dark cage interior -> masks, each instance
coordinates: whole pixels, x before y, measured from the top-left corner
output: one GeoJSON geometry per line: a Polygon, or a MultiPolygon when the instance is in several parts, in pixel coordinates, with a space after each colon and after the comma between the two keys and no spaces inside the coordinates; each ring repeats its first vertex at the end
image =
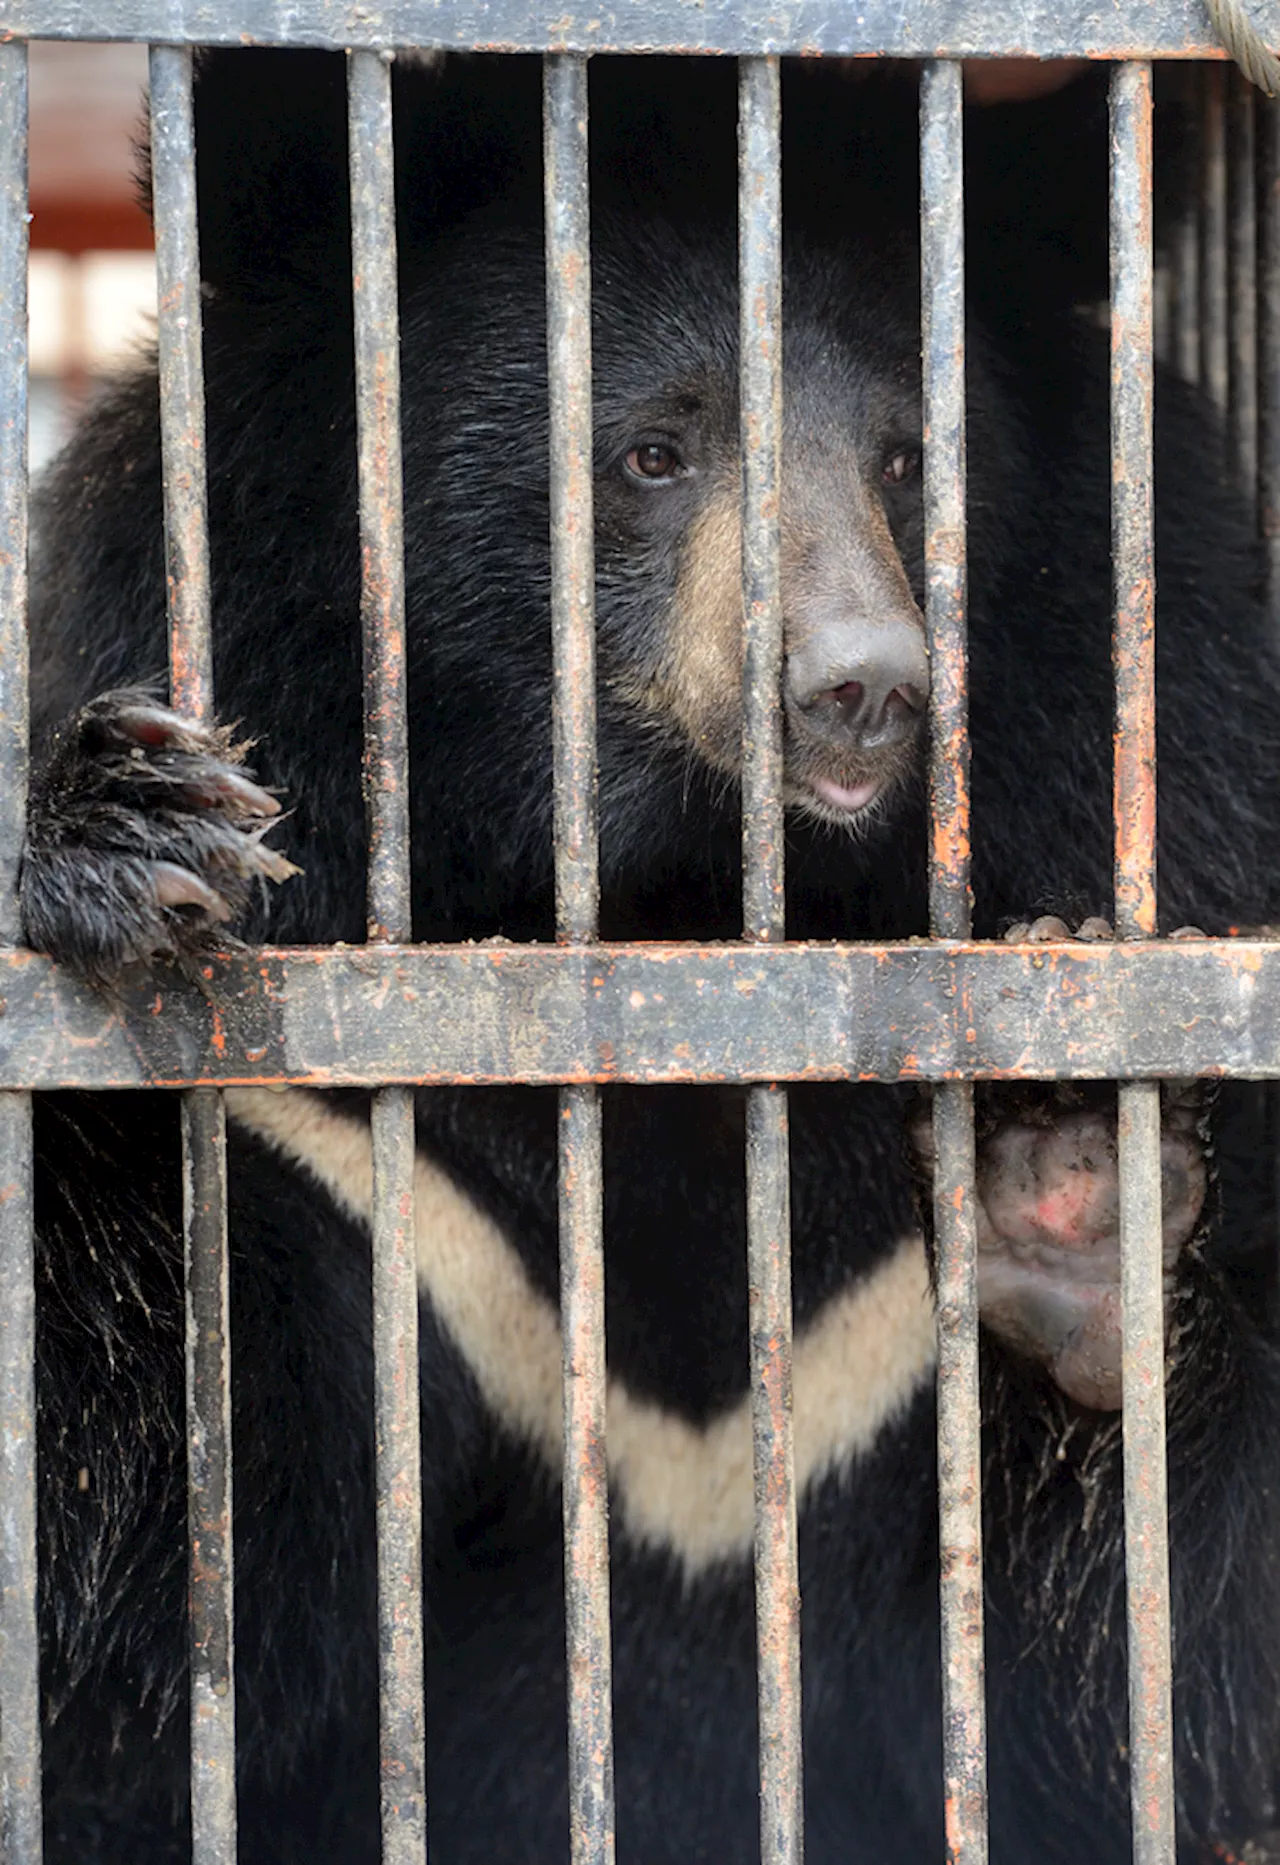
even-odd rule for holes
{"type": "Polygon", "coordinates": [[[1280,1786],[1280,1328],[1273,1088],[1280,1071],[1280,601],[1273,541],[1280,455],[1280,108],[1224,65],[969,66],[866,61],[765,56],[732,59],[552,55],[154,47],[146,170],[158,237],[159,350],[99,397],[31,498],[28,789],[22,44],[0,45],[0,724],[6,929],[0,1054],[0,1854],[12,1865],[358,1865],[387,1860],[753,1865],[1199,1864],[1264,1856],[1280,1786]]]}

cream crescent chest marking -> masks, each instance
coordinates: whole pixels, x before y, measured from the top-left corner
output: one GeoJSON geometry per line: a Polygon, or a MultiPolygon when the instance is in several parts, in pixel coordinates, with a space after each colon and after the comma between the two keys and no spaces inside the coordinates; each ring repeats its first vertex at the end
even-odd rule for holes
{"type": "MultiPolygon", "coordinates": [[[[559,1470],[562,1462],[561,1336],[557,1311],[530,1280],[519,1256],[500,1229],[430,1159],[418,1154],[414,1171],[418,1286],[471,1369],[493,1414],[559,1470]]],[[[799,1494],[828,1474],[846,1469],[904,1409],[934,1371],[935,1318],[922,1242],[911,1235],[861,1282],[834,1298],[796,1338],[793,1357],[795,1460],[799,1494]]],[[[672,1552],[690,1577],[715,1563],[745,1558],[752,1546],[752,1436],[747,1395],[703,1426],[689,1422],[610,1376],[607,1397],[608,1456],[617,1512],[632,1540],[672,1552]]],[[[372,1158],[369,1126],[308,1091],[235,1088],[226,1090],[227,1111],[242,1127],[320,1182],[341,1209],[367,1229],[371,1214],[372,1158]]]]}

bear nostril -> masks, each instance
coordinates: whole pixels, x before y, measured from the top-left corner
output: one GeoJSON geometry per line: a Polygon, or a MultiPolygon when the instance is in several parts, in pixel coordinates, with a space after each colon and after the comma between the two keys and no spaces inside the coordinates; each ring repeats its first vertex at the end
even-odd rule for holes
{"type": "Polygon", "coordinates": [[[890,693],[886,702],[886,712],[900,716],[923,712],[927,706],[927,695],[912,685],[903,684],[894,688],[890,693]]]}
{"type": "Polygon", "coordinates": [[[884,752],[912,737],[928,701],[929,667],[922,629],[913,615],[870,619],[844,615],[809,629],[787,656],[787,701],[805,737],[823,741],[840,754],[884,752]]]}

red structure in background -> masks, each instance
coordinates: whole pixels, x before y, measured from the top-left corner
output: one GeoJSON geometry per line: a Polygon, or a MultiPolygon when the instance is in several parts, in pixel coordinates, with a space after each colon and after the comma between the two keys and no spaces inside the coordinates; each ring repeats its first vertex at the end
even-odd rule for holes
{"type": "Polygon", "coordinates": [[[142,115],[147,66],[145,46],[43,43],[32,46],[30,57],[30,198],[32,247],[75,255],[88,251],[149,250],[153,243],[150,221],[137,202],[133,175],[135,134],[142,115]]]}

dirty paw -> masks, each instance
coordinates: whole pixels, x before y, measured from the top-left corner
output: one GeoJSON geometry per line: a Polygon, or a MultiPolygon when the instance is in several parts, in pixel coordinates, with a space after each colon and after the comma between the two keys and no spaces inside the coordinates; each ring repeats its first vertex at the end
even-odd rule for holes
{"type": "Polygon", "coordinates": [[[159,704],[145,691],[121,691],[96,699],[58,730],[44,763],[34,774],[20,885],[26,942],[99,984],[110,982],[125,966],[159,957],[193,958],[209,950],[247,905],[256,884],[286,879],[296,869],[265,837],[281,810],[277,799],[255,783],[229,728],[201,726],[159,704]]]}
{"type": "MultiPolygon", "coordinates": [[[[1074,929],[1058,915],[1044,915],[1030,921],[1019,921],[1009,926],[1002,936],[1006,943],[1041,943],[1063,941],[1093,943],[1113,941],[1115,937],[1113,925],[1104,918],[1093,916],[1083,919],[1074,929]]],[[[1166,936],[1172,940],[1202,939],[1206,936],[1199,927],[1188,925],[1176,929],[1166,936]]]]}
{"type": "MultiPolygon", "coordinates": [[[[1121,1320],[1118,1153],[1115,1090],[1109,1083],[980,1088],[977,1096],[978,1292],[982,1323],[1016,1351],[1042,1363],[1062,1390],[1082,1405],[1109,1411],[1121,1404],[1121,1320]]],[[[1208,1188],[1207,1099],[1199,1084],[1177,1084],[1162,1090],[1162,1217],[1166,1305],[1172,1294],[1178,1261],[1200,1225],[1208,1188]]],[[[930,1121],[922,1115],[913,1123],[912,1138],[922,1165],[933,1163],[930,1121]]]]}

